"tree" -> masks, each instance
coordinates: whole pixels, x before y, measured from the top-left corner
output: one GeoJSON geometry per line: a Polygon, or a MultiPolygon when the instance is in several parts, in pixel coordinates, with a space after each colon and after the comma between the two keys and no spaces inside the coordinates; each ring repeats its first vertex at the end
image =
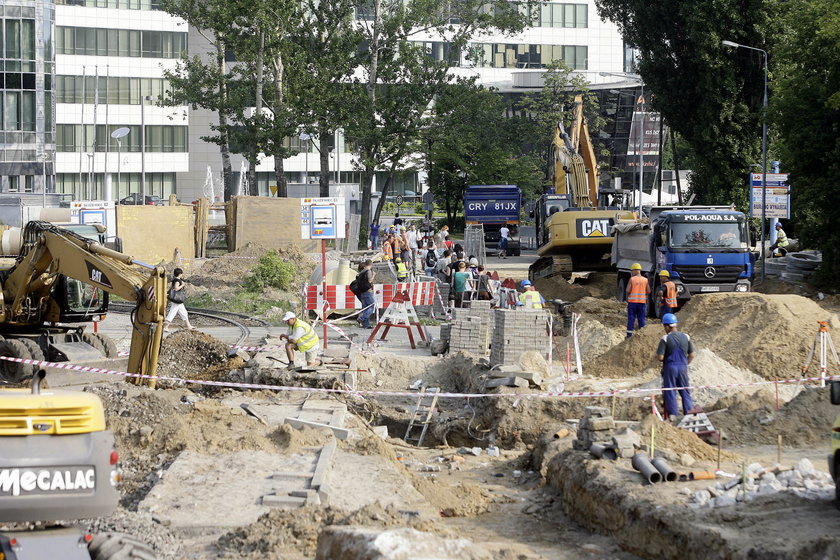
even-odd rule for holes
{"type": "Polygon", "coordinates": [[[437,202],[443,206],[450,224],[455,222],[466,188],[470,184],[518,184],[528,198],[533,198],[536,193],[541,191],[543,172],[541,156],[533,154],[528,138],[533,129],[529,122],[519,117],[508,117],[505,113],[505,101],[498,93],[475,85],[473,80],[463,80],[442,89],[435,101],[433,116],[423,131],[428,161],[429,184],[437,202]]]}
{"type": "Polygon", "coordinates": [[[782,22],[788,32],[783,38],[779,49],[781,76],[776,82],[773,99],[774,127],[778,132],[783,170],[790,172],[792,200],[798,238],[805,244],[820,249],[823,254],[823,265],[820,272],[822,282],[835,287],[840,283],[840,232],[836,226],[840,221],[840,191],[837,186],[840,181],[840,97],[840,14],[833,0],[802,0],[788,5],[782,22]]]}
{"type": "Polygon", "coordinates": [[[763,69],[758,53],[741,49],[734,51],[721,45],[721,39],[768,50],[771,35],[778,27],[773,20],[775,13],[774,0],[723,0],[719,2],[699,2],[695,0],[675,0],[668,2],[650,2],[646,0],[595,0],[600,15],[618,25],[625,41],[639,50],[638,70],[653,95],[653,104],[663,117],[691,146],[697,164],[692,177],[692,188],[699,202],[710,204],[735,204],[742,208],[747,206],[746,177],[752,163],[758,159],[763,88],[763,69]]]}
{"type": "Polygon", "coordinates": [[[235,125],[232,121],[239,103],[231,91],[233,77],[226,66],[227,36],[226,30],[230,27],[233,15],[227,2],[216,0],[161,0],[160,8],[184,19],[211,45],[211,55],[206,59],[199,56],[194,56],[178,63],[174,71],[165,70],[164,75],[172,84],[168,97],[163,102],[168,105],[189,105],[193,110],[200,108],[216,112],[219,120],[218,125],[211,125],[211,129],[218,132],[218,136],[206,136],[201,139],[219,145],[220,149],[225,200],[229,200],[234,191],[232,169],[230,158],[230,134],[235,125]]]}
{"type": "Polygon", "coordinates": [[[362,41],[361,33],[353,24],[354,8],[357,3],[353,0],[337,0],[330,2],[307,0],[301,16],[302,24],[292,32],[290,39],[296,47],[296,59],[290,70],[293,74],[289,103],[297,113],[305,131],[319,138],[320,184],[320,196],[328,198],[330,173],[329,154],[331,146],[337,151],[339,147],[332,142],[336,131],[349,119],[350,106],[346,101],[350,91],[348,83],[353,72],[358,66],[358,46],[362,41]]]}
{"type": "MultiPolygon", "coordinates": [[[[369,19],[359,22],[364,37],[362,75],[353,105],[353,117],[347,127],[348,136],[352,138],[361,167],[362,212],[359,244],[364,247],[368,236],[373,178],[376,170],[388,166],[393,171],[401,159],[408,154],[408,146],[415,145],[421,126],[421,121],[435,95],[453,79],[449,69],[457,65],[470,40],[478,33],[491,31],[516,32],[524,28],[527,19],[519,9],[523,6],[527,10],[533,2],[519,3],[500,1],[489,5],[483,0],[460,0],[456,3],[440,0],[371,0],[367,7],[369,19]],[[446,46],[438,60],[428,55],[424,45],[418,41],[428,41],[431,36],[446,46]]],[[[381,196],[385,198],[390,180],[383,188],[381,196]]]]}

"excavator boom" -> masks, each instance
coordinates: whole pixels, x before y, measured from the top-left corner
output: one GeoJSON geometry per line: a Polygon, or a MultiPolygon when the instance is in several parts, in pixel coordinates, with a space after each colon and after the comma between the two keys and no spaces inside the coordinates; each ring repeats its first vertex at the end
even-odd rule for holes
{"type": "MultiPolygon", "coordinates": [[[[155,377],[166,307],[166,277],[164,268],[143,263],[132,257],[105,247],[97,242],[46,222],[29,222],[24,231],[24,243],[17,263],[7,274],[2,287],[2,299],[0,307],[0,333],[8,326],[22,327],[60,322],[61,316],[53,300],[53,287],[60,274],[136,303],[131,315],[132,337],[128,366],[128,372],[155,377]]],[[[154,387],[154,378],[147,381],[154,387]]]]}

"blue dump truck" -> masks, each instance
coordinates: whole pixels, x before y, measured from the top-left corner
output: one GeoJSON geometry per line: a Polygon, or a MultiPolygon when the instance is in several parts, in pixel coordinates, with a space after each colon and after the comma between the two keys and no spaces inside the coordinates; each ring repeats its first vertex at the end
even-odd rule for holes
{"type": "MultiPolygon", "coordinates": [[[[659,272],[667,269],[676,286],[678,303],[682,305],[695,294],[722,292],[750,292],[754,269],[754,257],[750,249],[749,232],[746,215],[729,207],[652,207],[648,218],[641,220],[620,220],[613,228],[615,237],[612,249],[612,263],[617,269],[617,299],[625,301],[625,292],[632,264],[639,263],[651,286],[652,298],[659,288],[659,272]]],[[[655,316],[659,313],[659,307],[651,299],[647,310],[655,316]]]]}
{"type": "Polygon", "coordinates": [[[521,249],[519,233],[520,212],[522,195],[521,189],[515,185],[470,185],[464,195],[464,212],[466,224],[482,224],[484,228],[485,243],[487,247],[498,247],[501,227],[507,224],[511,234],[507,249],[507,256],[519,256],[521,249]]]}

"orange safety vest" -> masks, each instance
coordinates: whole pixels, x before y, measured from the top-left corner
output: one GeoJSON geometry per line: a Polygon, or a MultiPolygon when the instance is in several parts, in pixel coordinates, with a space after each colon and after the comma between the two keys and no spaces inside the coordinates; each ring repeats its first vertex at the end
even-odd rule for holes
{"type": "Polygon", "coordinates": [[[640,275],[636,276],[631,276],[629,280],[630,292],[625,299],[629,303],[646,303],[647,299],[647,293],[649,288],[648,281],[645,277],[640,275]]]}
{"type": "Polygon", "coordinates": [[[664,301],[666,306],[673,308],[677,308],[677,299],[676,286],[674,282],[669,280],[663,284],[664,292],[664,301]]]}
{"type": "Polygon", "coordinates": [[[392,246],[390,242],[385,242],[383,245],[384,259],[387,261],[392,259],[393,257],[393,251],[392,246]]]}

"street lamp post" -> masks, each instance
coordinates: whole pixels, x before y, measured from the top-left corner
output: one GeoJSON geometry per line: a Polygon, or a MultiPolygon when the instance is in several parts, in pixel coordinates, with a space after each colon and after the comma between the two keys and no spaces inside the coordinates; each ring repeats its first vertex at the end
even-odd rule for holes
{"type": "Polygon", "coordinates": [[[763,56],[763,100],[762,123],[762,194],[761,198],[762,202],[761,217],[761,281],[765,281],[766,247],[766,234],[765,230],[766,212],[766,185],[767,163],[767,121],[768,95],[767,80],[768,82],[768,55],[766,51],[762,49],[725,40],[720,43],[726,47],[737,48],[741,48],[760,52],[763,56]]]}
{"type": "Polygon", "coordinates": [[[130,133],[130,129],[127,127],[122,127],[115,130],[111,133],[111,137],[117,141],[118,147],[118,177],[117,194],[115,198],[118,201],[121,187],[121,166],[122,162],[121,157],[121,139],[130,133]]]}
{"type": "MultiPolygon", "coordinates": [[[[643,163],[644,133],[645,117],[646,111],[640,111],[639,136],[638,144],[639,162],[639,176],[638,199],[638,214],[641,219],[642,213],[642,202],[644,174],[643,163]]],[[[601,72],[598,75],[605,76],[616,76],[628,78],[635,80],[640,84],[640,95],[643,104],[641,108],[644,109],[646,105],[644,95],[644,81],[640,75],[627,73],[601,72]]]]}
{"type": "Polygon", "coordinates": [[[151,96],[141,96],[141,123],[140,136],[141,158],[141,171],[140,194],[138,204],[145,205],[145,122],[145,107],[146,101],[151,100],[151,96]]]}
{"type": "Polygon", "coordinates": [[[308,155],[310,146],[309,144],[311,140],[311,135],[304,132],[299,135],[300,140],[306,142],[305,159],[305,184],[308,185],[308,155]]]}

